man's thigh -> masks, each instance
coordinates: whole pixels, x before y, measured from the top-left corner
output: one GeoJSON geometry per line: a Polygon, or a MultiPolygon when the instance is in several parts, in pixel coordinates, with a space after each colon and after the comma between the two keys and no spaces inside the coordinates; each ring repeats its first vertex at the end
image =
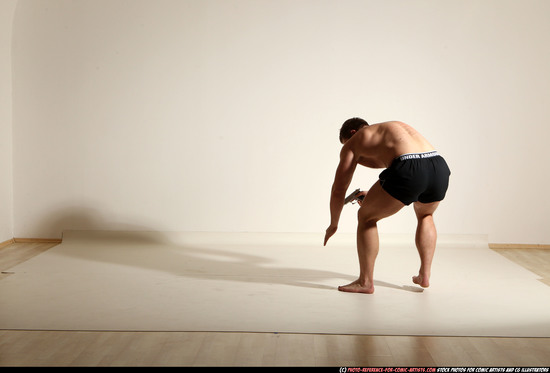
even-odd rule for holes
{"type": "Polygon", "coordinates": [[[402,202],[396,199],[383,189],[379,181],[377,181],[369,190],[362,203],[358,215],[360,220],[379,220],[395,214],[405,206],[402,202]]]}

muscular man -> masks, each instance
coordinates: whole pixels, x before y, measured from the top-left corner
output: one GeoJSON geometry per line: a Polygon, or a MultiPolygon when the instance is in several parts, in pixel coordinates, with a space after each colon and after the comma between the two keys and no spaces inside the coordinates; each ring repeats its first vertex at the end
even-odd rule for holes
{"type": "Polygon", "coordinates": [[[429,287],[431,266],[436,244],[437,234],[433,219],[433,215],[440,201],[444,199],[448,185],[450,171],[445,161],[422,135],[405,123],[394,121],[370,125],[361,118],[353,118],[345,121],[340,131],[340,141],[343,145],[331,193],[330,204],[331,222],[325,233],[324,245],[336,233],[347,190],[350,184],[357,165],[373,168],[385,168],[378,180],[367,192],[362,192],[364,199],[358,212],[357,247],[360,270],[359,278],[350,284],[338,287],[340,291],[372,294],[374,290],[374,265],[379,249],[377,222],[396,213],[406,205],[413,203],[418,222],[415,239],[421,262],[419,273],[412,278],[413,282],[423,287],[429,287]]]}

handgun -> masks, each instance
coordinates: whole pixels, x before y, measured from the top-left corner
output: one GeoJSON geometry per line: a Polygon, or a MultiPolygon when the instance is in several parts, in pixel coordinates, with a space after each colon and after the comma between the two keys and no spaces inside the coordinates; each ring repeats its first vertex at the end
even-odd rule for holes
{"type": "Polygon", "coordinates": [[[358,196],[358,195],[361,191],[360,189],[356,189],[353,193],[349,194],[345,199],[345,203],[343,204],[346,204],[350,202],[353,204],[355,204],[357,200],[362,201],[364,201],[363,200],[365,196],[363,195],[358,196]]]}

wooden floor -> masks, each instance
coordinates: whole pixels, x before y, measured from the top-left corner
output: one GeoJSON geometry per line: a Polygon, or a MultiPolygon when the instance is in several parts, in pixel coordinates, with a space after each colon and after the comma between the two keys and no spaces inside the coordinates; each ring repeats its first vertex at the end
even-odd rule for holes
{"type": "MultiPolygon", "coordinates": [[[[341,366],[380,366],[384,367],[413,366],[477,367],[550,366],[550,338],[499,338],[453,337],[385,336],[303,334],[187,332],[113,332],[67,331],[24,331],[0,330],[0,366],[341,366]]],[[[496,251],[539,275],[545,284],[550,285],[550,249],[500,249],[496,251]]],[[[16,243],[0,249],[0,280],[9,275],[9,268],[49,249],[56,244],[16,243]]]]}

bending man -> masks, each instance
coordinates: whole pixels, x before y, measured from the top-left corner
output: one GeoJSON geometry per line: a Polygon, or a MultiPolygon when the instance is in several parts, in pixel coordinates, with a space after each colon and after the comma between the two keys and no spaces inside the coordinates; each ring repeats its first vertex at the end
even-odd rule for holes
{"type": "Polygon", "coordinates": [[[343,145],[331,193],[330,204],[331,222],[325,233],[324,245],[336,233],[347,190],[350,184],[357,165],[373,168],[385,168],[378,180],[367,192],[361,192],[365,197],[358,212],[357,247],[360,270],[359,279],[337,289],[347,292],[358,292],[372,294],[374,290],[374,267],[379,248],[377,222],[396,213],[406,205],[413,203],[418,222],[415,241],[420,257],[421,263],[418,275],[413,277],[413,282],[423,287],[429,287],[432,260],[434,255],[437,236],[433,215],[440,201],[444,199],[448,186],[450,171],[445,161],[422,135],[405,123],[394,121],[370,125],[361,118],[353,118],[345,121],[340,131],[340,141],[343,145]]]}

